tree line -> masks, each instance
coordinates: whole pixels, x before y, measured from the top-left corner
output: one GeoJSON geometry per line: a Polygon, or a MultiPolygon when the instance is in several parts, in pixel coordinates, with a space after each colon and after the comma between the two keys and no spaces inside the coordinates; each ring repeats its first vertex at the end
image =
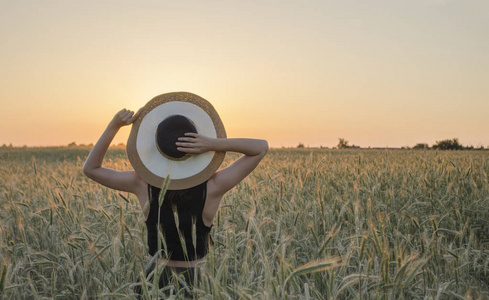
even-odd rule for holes
{"type": "MultiPolygon", "coordinates": [[[[486,149],[482,145],[478,147],[470,146],[465,146],[460,143],[458,138],[454,138],[452,139],[447,139],[439,141],[435,141],[437,142],[431,146],[426,143],[418,143],[412,147],[402,147],[401,149],[426,150],[431,150],[429,149],[438,150],[481,150],[486,149]]],[[[339,141],[336,148],[339,149],[360,149],[360,146],[352,145],[348,143],[350,142],[343,138],[339,138],[339,141]]],[[[299,143],[297,148],[305,148],[305,145],[303,143],[299,143]]]]}
{"type": "Polygon", "coordinates": [[[476,148],[473,146],[464,146],[459,142],[458,138],[454,138],[452,139],[448,139],[440,141],[438,141],[430,147],[428,144],[424,143],[419,143],[415,145],[412,149],[419,150],[425,149],[444,150],[472,150],[477,149],[481,150],[485,147],[481,145],[480,147],[476,148]]]}
{"type": "MultiPolygon", "coordinates": [[[[457,137],[452,139],[447,139],[438,141],[430,147],[427,143],[418,143],[414,146],[412,148],[408,147],[402,147],[402,149],[425,150],[433,149],[434,150],[472,150],[476,149],[479,150],[483,150],[485,146],[481,146],[477,148],[473,146],[465,146],[461,144],[457,137]]],[[[348,141],[343,138],[339,138],[339,141],[337,147],[339,149],[359,148],[354,145],[350,146],[348,141]]]]}

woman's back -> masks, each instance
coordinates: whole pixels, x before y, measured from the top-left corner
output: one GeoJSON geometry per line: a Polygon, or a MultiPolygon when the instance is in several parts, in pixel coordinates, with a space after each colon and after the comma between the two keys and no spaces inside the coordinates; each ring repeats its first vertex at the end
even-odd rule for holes
{"type": "Polygon", "coordinates": [[[203,222],[202,215],[206,200],[207,186],[207,182],[188,189],[182,190],[167,190],[161,207],[158,200],[161,189],[148,184],[148,192],[150,204],[150,209],[146,224],[148,232],[148,240],[149,254],[153,256],[158,250],[158,225],[159,223],[164,240],[161,241],[162,256],[167,259],[183,261],[190,261],[204,257],[207,253],[208,249],[210,227],[206,226],[203,222]]]}

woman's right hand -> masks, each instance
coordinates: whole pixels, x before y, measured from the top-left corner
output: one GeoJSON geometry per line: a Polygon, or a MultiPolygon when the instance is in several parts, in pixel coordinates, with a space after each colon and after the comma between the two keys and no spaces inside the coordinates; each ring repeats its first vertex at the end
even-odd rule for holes
{"type": "Polygon", "coordinates": [[[132,124],[139,116],[141,112],[142,109],[139,109],[135,114],[132,110],[123,109],[117,113],[116,114],[110,123],[110,125],[115,127],[118,128],[128,125],[132,124]]]}

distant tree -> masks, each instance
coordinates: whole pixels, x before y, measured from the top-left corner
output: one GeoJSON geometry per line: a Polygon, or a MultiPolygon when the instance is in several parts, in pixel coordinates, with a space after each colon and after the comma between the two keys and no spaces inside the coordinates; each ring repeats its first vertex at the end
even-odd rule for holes
{"type": "Polygon", "coordinates": [[[77,146],[75,142],[72,142],[68,144],[68,147],[76,147],[77,146]]]}
{"type": "Polygon", "coordinates": [[[343,138],[339,138],[339,141],[337,147],[339,149],[359,149],[362,147],[354,145],[349,145],[349,142],[343,138]]]}
{"type": "Polygon", "coordinates": [[[440,141],[437,141],[435,145],[433,145],[433,149],[442,150],[462,150],[464,147],[459,143],[458,138],[453,138],[455,139],[448,139],[440,141]]]}
{"type": "Polygon", "coordinates": [[[412,149],[418,150],[423,149],[428,149],[430,148],[428,144],[426,143],[417,143],[412,149]]]}
{"type": "Polygon", "coordinates": [[[349,143],[346,139],[342,138],[339,138],[339,141],[337,147],[339,149],[347,149],[352,147],[347,143],[349,143]]]}
{"type": "Polygon", "coordinates": [[[123,143],[118,143],[120,144],[115,145],[117,144],[113,144],[111,147],[111,148],[118,149],[125,149],[125,144],[123,143]]]}
{"type": "Polygon", "coordinates": [[[298,148],[305,148],[304,144],[303,143],[299,143],[297,147],[298,148]]]}

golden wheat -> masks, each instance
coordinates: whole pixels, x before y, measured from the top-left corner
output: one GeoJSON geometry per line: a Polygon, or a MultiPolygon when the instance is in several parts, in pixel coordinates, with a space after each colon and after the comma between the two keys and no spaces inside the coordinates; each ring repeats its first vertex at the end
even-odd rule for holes
{"type": "MultiPolygon", "coordinates": [[[[489,151],[438,152],[434,151],[297,150],[277,149],[269,152],[263,162],[248,178],[226,195],[211,232],[215,242],[206,261],[199,266],[202,281],[193,294],[200,299],[457,299],[487,297],[489,290],[489,180],[489,151]]],[[[41,148],[37,149],[0,149],[0,296],[6,299],[43,299],[136,298],[133,290],[147,265],[144,220],[134,196],[105,188],[89,180],[80,171],[88,149],[41,148]]],[[[128,163],[123,150],[110,150],[106,159],[106,166],[118,169],[129,169],[128,163]]],[[[153,288],[153,281],[142,281],[142,289],[149,298],[164,293],[153,288]]],[[[183,298],[183,288],[168,287],[170,298],[183,298]]],[[[229,154],[224,164],[231,162],[237,155],[229,154]]]]}

